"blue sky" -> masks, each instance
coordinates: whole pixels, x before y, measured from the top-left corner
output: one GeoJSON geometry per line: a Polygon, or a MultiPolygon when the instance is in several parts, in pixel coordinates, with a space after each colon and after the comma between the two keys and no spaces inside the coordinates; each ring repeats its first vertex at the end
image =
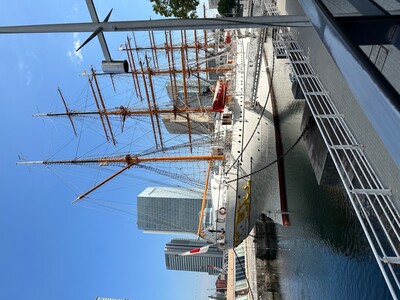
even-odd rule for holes
{"type": "MultiPolygon", "coordinates": [[[[82,205],[70,205],[75,196],[68,184],[46,168],[17,166],[18,155],[34,160],[45,158],[57,151],[60,140],[69,140],[72,136],[56,125],[31,116],[39,111],[44,112],[55,103],[60,104],[57,89],[58,85],[69,99],[78,93],[84,79],[78,75],[92,64],[97,67],[103,56],[98,43],[95,39],[77,55],[73,46],[84,40],[89,34],[64,34],[6,35],[0,36],[0,51],[2,58],[0,77],[1,101],[1,114],[0,123],[2,135],[0,169],[0,187],[2,196],[0,202],[0,281],[1,299],[93,299],[97,296],[137,299],[206,299],[206,295],[212,294],[214,278],[203,274],[165,270],[163,251],[165,244],[172,236],[142,234],[136,227],[134,215],[115,213],[82,205]]],[[[11,25],[91,21],[84,0],[64,1],[37,0],[33,1],[2,1],[0,3],[0,26],[11,25]]],[[[107,1],[96,0],[95,4],[100,18],[104,18],[110,9],[115,8],[110,20],[120,20],[158,18],[152,12],[150,3],[145,0],[129,0],[107,1]]],[[[112,195],[126,203],[136,204],[136,195],[145,187],[142,182],[127,189],[116,192],[112,195]]],[[[106,34],[112,55],[127,34],[112,36],[106,34]]]]}

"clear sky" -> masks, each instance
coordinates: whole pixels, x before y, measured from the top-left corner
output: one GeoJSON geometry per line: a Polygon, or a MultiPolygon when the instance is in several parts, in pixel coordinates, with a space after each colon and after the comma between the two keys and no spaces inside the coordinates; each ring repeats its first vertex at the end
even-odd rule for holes
{"type": "MultiPolygon", "coordinates": [[[[76,197],[64,180],[45,168],[17,166],[18,155],[33,160],[47,158],[58,149],[55,144],[64,139],[71,140],[71,134],[53,124],[31,116],[39,110],[44,113],[54,102],[61,103],[56,89],[59,85],[68,97],[74,96],[84,80],[79,75],[92,64],[98,67],[102,56],[98,41],[94,40],[77,55],[74,50],[74,46],[85,39],[89,34],[6,35],[0,36],[1,69],[0,73],[1,107],[1,134],[0,187],[1,191],[0,210],[0,299],[94,299],[98,296],[137,299],[206,299],[206,295],[212,294],[213,281],[217,278],[203,274],[175,271],[166,271],[163,252],[165,244],[172,236],[143,234],[137,229],[135,216],[69,204],[76,197]]],[[[91,21],[84,0],[60,1],[39,0],[17,1],[0,0],[0,26],[11,25],[91,21]]],[[[110,20],[120,20],[158,18],[152,11],[148,0],[125,0],[109,1],[97,0],[95,3],[100,19],[104,18],[110,9],[115,8],[110,20]]],[[[136,203],[136,195],[144,188],[142,184],[112,195],[128,203],[136,203]]],[[[112,55],[127,34],[111,36],[106,34],[112,55]]]]}

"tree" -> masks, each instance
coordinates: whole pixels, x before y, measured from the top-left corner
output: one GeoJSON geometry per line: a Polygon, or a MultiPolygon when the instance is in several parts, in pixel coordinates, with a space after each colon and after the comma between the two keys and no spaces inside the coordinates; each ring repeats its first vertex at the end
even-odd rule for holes
{"type": "Polygon", "coordinates": [[[236,5],[236,1],[234,0],[220,0],[218,3],[218,9],[217,7],[219,14],[220,14],[224,16],[232,16],[232,10],[236,5]]]}
{"type": "Polygon", "coordinates": [[[163,16],[170,17],[172,16],[180,18],[196,18],[196,9],[199,4],[199,0],[150,0],[153,4],[153,10],[157,13],[163,16]]]}

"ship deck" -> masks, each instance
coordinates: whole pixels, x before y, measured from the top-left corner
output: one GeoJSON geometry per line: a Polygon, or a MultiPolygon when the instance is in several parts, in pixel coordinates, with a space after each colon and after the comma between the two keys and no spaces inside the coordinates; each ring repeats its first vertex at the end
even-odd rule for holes
{"type": "Polygon", "coordinates": [[[258,103],[254,109],[248,108],[249,98],[246,90],[249,82],[255,82],[252,72],[248,72],[249,65],[247,51],[250,38],[242,38],[237,47],[243,47],[237,51],[235,96],[231,105],[235,121],[232,130],[231,162],[233,166],[229,167],[228,180],[228,195],[229,203],[227,208],[226,243],[227,248],[231,248],[241,242],[249,233],[254,226],[257,219],[263,214],[272,218],[275,222],[282,223],[277,172],[276,164],[262,170],[261,169],[276,159],[275,140],[275,134],[272,113],[271,101],[267,99],[269,86],[265,58],[261,62],[259,85],[256,98],[258,103]],[[264,115],[261,114],[265,104],[264,115]]]}

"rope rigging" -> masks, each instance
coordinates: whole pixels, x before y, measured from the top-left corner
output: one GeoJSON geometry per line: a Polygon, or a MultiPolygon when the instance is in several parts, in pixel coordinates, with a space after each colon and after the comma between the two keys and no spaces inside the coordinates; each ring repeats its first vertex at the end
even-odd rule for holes
{"type": "Polygon", "coordinates": [[[146,165],[135,165],[135,167],[145,169],[161,175],[169,177],[177,180],[182,182],[199,188],[203,188],[204,186],[204,182],[200,180],[192,178],[189,177],[178,173],[168,171],[146,165]]]}
{"type": "Polygon", "coordinates": [[[295,143],[286,151],[283,154],[273,161],[265,166],[255,171],[237,178],[229,181],[227,181],[227,183],[231,183],[250,176],[260,172],[264,170],[278,162],[279,160],[284,158],[290,151],[294,149],[295,146],[299,143],[301,139],[309,129],[313,126],[312,122],[309,122],[309,124],[307,124],[300,135],[297,139],[295,143]]]}

